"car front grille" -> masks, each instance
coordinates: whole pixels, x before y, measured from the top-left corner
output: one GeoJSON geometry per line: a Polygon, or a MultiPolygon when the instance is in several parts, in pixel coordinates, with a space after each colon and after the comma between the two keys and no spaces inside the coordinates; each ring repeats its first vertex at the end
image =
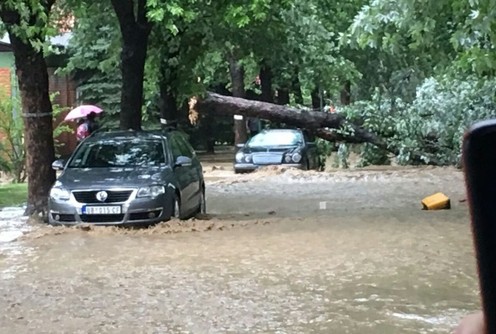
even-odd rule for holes
{"type": "Polygon", "coordinates": [[[264,165],[273,164],[281,164],[282,162],[282,155],[278,154],[254,154],[253,157],[253,163],[256,164],[264,165]]]}
{"type": "Polygon", "coordinates": [[[73,194],[76,200],[80,203],[109,203],[124,202],[128,200],[132,193],[132,190],[112,191],[110,190],[105,192],[107,192],[108,196],[106,200],[102,202],[98,200],[96,195],[100,191],[73,191],[73,194]]]}
{"type": "Polygon", "coordinates": [[[124,214],[112,214],[110,215],[82,215],[80,216],[82,221],[86,223],[115,223],[120,222],[124,219],[124,214]]]}

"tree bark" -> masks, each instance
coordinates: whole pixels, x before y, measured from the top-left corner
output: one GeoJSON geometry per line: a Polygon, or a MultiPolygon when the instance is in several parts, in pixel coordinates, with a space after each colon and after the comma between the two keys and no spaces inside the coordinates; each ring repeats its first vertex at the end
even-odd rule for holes
{"type": "Polygon", "coordinates": [[[282,105],[288,105],[290,102],[290,98],[289,89],[285,88],[287,87],[282,87],[277,90],[277,104],[282,105]]]}
{"type": "Polygon", "coordinates": [[[212,114],[208,114],[203,117],[202,121],[204,126],[205,146],[206,152],[210,154],[214,154],[215,152],[215,138],[214,133],[213,124],[215,120],[212,114]]]}
{"type": "MultiPolygon", "coordinates": [[[[307,129],[321,138],[334,142],[339,141],[351,143],[370,143],[380,148],[388,151],[396,155],[400,154],[399,149],[389,146],[385,140],[375,134],[370,132],[355,124],[349,123],[340,113],[328,113],[308,111],[298,109],[286,106],[282,106],[265,102],[251,101],[240,98],[224,96],[213,93],[209,93],[202,99],[192,98],[189,103],[190,113],[200,114],[207,113],[211,113],[221,115],[227,115],[242,114],[249,117],[256,117],[280,122],[294,126],[307,129]],[[353,135],[343,135],[332,131],[346,126],[353,130],[353,135]]],[[[422,161],[421,154],[412,151],[413,161],[422,161]]],[[[438,165],[440,163],[436,160],[431,160],[430,164],[438,165]]]]}
{"type": "MultiPolygon", "coordinates": [[[[52,118],[52,107],[49,96],[49,85],[47,68],[42,50],[36,50],[30,42],[35,40],[44,41],[44,34],[40,33],[31,40],[26,42],[17,36],[13,30],[13,26],[19,25],[21,20],[19,13],[1,8],[0,17],[7,29],[14,54],[16,71],[22,102],[22,112],[24,123],[24,143],[26,151],[26,171],[28,179],[28,193],[26,215],[46,215],[49,192],[56,178],[55,171],[50,167],[55,157],[52,118]]],[[[49,14],[53,1],[46,1],[45,6],[45,15],[49,14]]],[[[29,21],[36,21],[37,17],[32,16],[29,21]]]]}
{"type": "Polygon", "coordinates": [[[178,116],[178,108],[177,93],[174,87],[174,85],[177,79],[177,68],[173,66],[168,66],[167,61],[169,58],[167,57],[163,59],[160,65],[161,79],[159,85],[159,109],[160,113],[161,123],[165,125],[171,124],[177,122],[178,116]]]}
{"type": "MultiPolygon", "coordinates": [[[[244,69],[237,59],[230,57],[229,62],[229,67],[232,85],[232,94],[234,97],[243,98],[245,97],[244,76],[244,69]]],[[[244,117],[240,120],[236,119],[234,121],[235,145],[238,144],[245,143],[248,137],[247,133],[246,124],[246,120],[244,117]]]]}
{"type": "Polygon", "coordinates": [[[160,86],[160,98],[159,102],[160,116],[162,124],[169,124],[177,122],[178,113],[177,100],[175,92],[173,92],[172,88],[167,83],[162,83],[160,86]]]}
{"type": "Polygon", "coordinates": [[[342,105],[347,105],[351,104],[351,83],[348,79],[344,84],[342,88],[340,96],[340,100],[342,105]]]}
{"type": "Polygon", "coordinates": [[[321,109],[321,99],[320,92],[318,88],[314,88],[311,93],[312,104],[312,108],[315,109],[321,109]]]}
{"type": "Polygon", "coordinates": [[[261,100],[265,102],[273,103],[274,99],[273,100],[272,81],[273,76],[271,68],[263,61],[262,61],[260,70],[259,75],[261,83],[261,100]]]}
{"type": "Polygon", "coordinates": [[[141,125],[143,98],[143,85],[144,69],[147,53],[148,39],[151,29],[151,25],[147,19],[146,0],[111,0],[113,7],[118,19],[122,36],[121,66],[122,78],[120,124],[120,129],[133,129],[137,130],[141,129],[141,125]],[[135,15],[135,6],[137,9],[135,15]]]}
{"type": "Polygon", "coordinates": [[[302,93],[301,86],[299,78],[299,72],[297,68],[294,73],[294,75],[292,85],[293,94],[294,94],[295,103],[299,105],[303,105],[304,103],[303,95],[302,93]]]}

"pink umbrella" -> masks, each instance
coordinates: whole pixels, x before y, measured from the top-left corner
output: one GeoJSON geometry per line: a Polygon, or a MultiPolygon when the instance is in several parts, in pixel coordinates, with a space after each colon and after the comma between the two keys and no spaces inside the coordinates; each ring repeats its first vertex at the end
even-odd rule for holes
{"type": "Polygon", "coordinates": [[[85,117],[91,113],[94,112],[95,114],[99,114],[103,112],[104,111],[100,108],[96,106],[92,105],[82,105],[77,107],[70,111],[64,119],[65,120],[73,120],[85,117]]]}

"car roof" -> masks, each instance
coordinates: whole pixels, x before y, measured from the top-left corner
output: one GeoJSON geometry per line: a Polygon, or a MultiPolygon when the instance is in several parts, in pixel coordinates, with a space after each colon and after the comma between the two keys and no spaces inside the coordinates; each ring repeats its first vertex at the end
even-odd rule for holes
{"type": "Polygon", "coordinates": [[[88,141],[99,141],[109,139],[115,140],[116,139],[124,140],[137,139],[141,139],[145,140],[166,138],[171,136],[174,133],[180,132],[176,130],[108,130],[106,131],[97,131],[87,138],[88,141]]]}
{"type": "Polygon", "coordinates": [[[299,129],[266,129],[261,132],[301,132],[301,130],[299,129]]]}

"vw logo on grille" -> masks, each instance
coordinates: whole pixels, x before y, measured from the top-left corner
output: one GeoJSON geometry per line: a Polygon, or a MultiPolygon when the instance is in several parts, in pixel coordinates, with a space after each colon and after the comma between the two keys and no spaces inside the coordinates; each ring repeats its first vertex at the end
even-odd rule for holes
{"type": "Polygon", "coordinates": [[[108,197],[108,193],[104,191],[101,191],[96,194],[96,199],[101,202],[107,201],[106,200],[108,197]]]}

